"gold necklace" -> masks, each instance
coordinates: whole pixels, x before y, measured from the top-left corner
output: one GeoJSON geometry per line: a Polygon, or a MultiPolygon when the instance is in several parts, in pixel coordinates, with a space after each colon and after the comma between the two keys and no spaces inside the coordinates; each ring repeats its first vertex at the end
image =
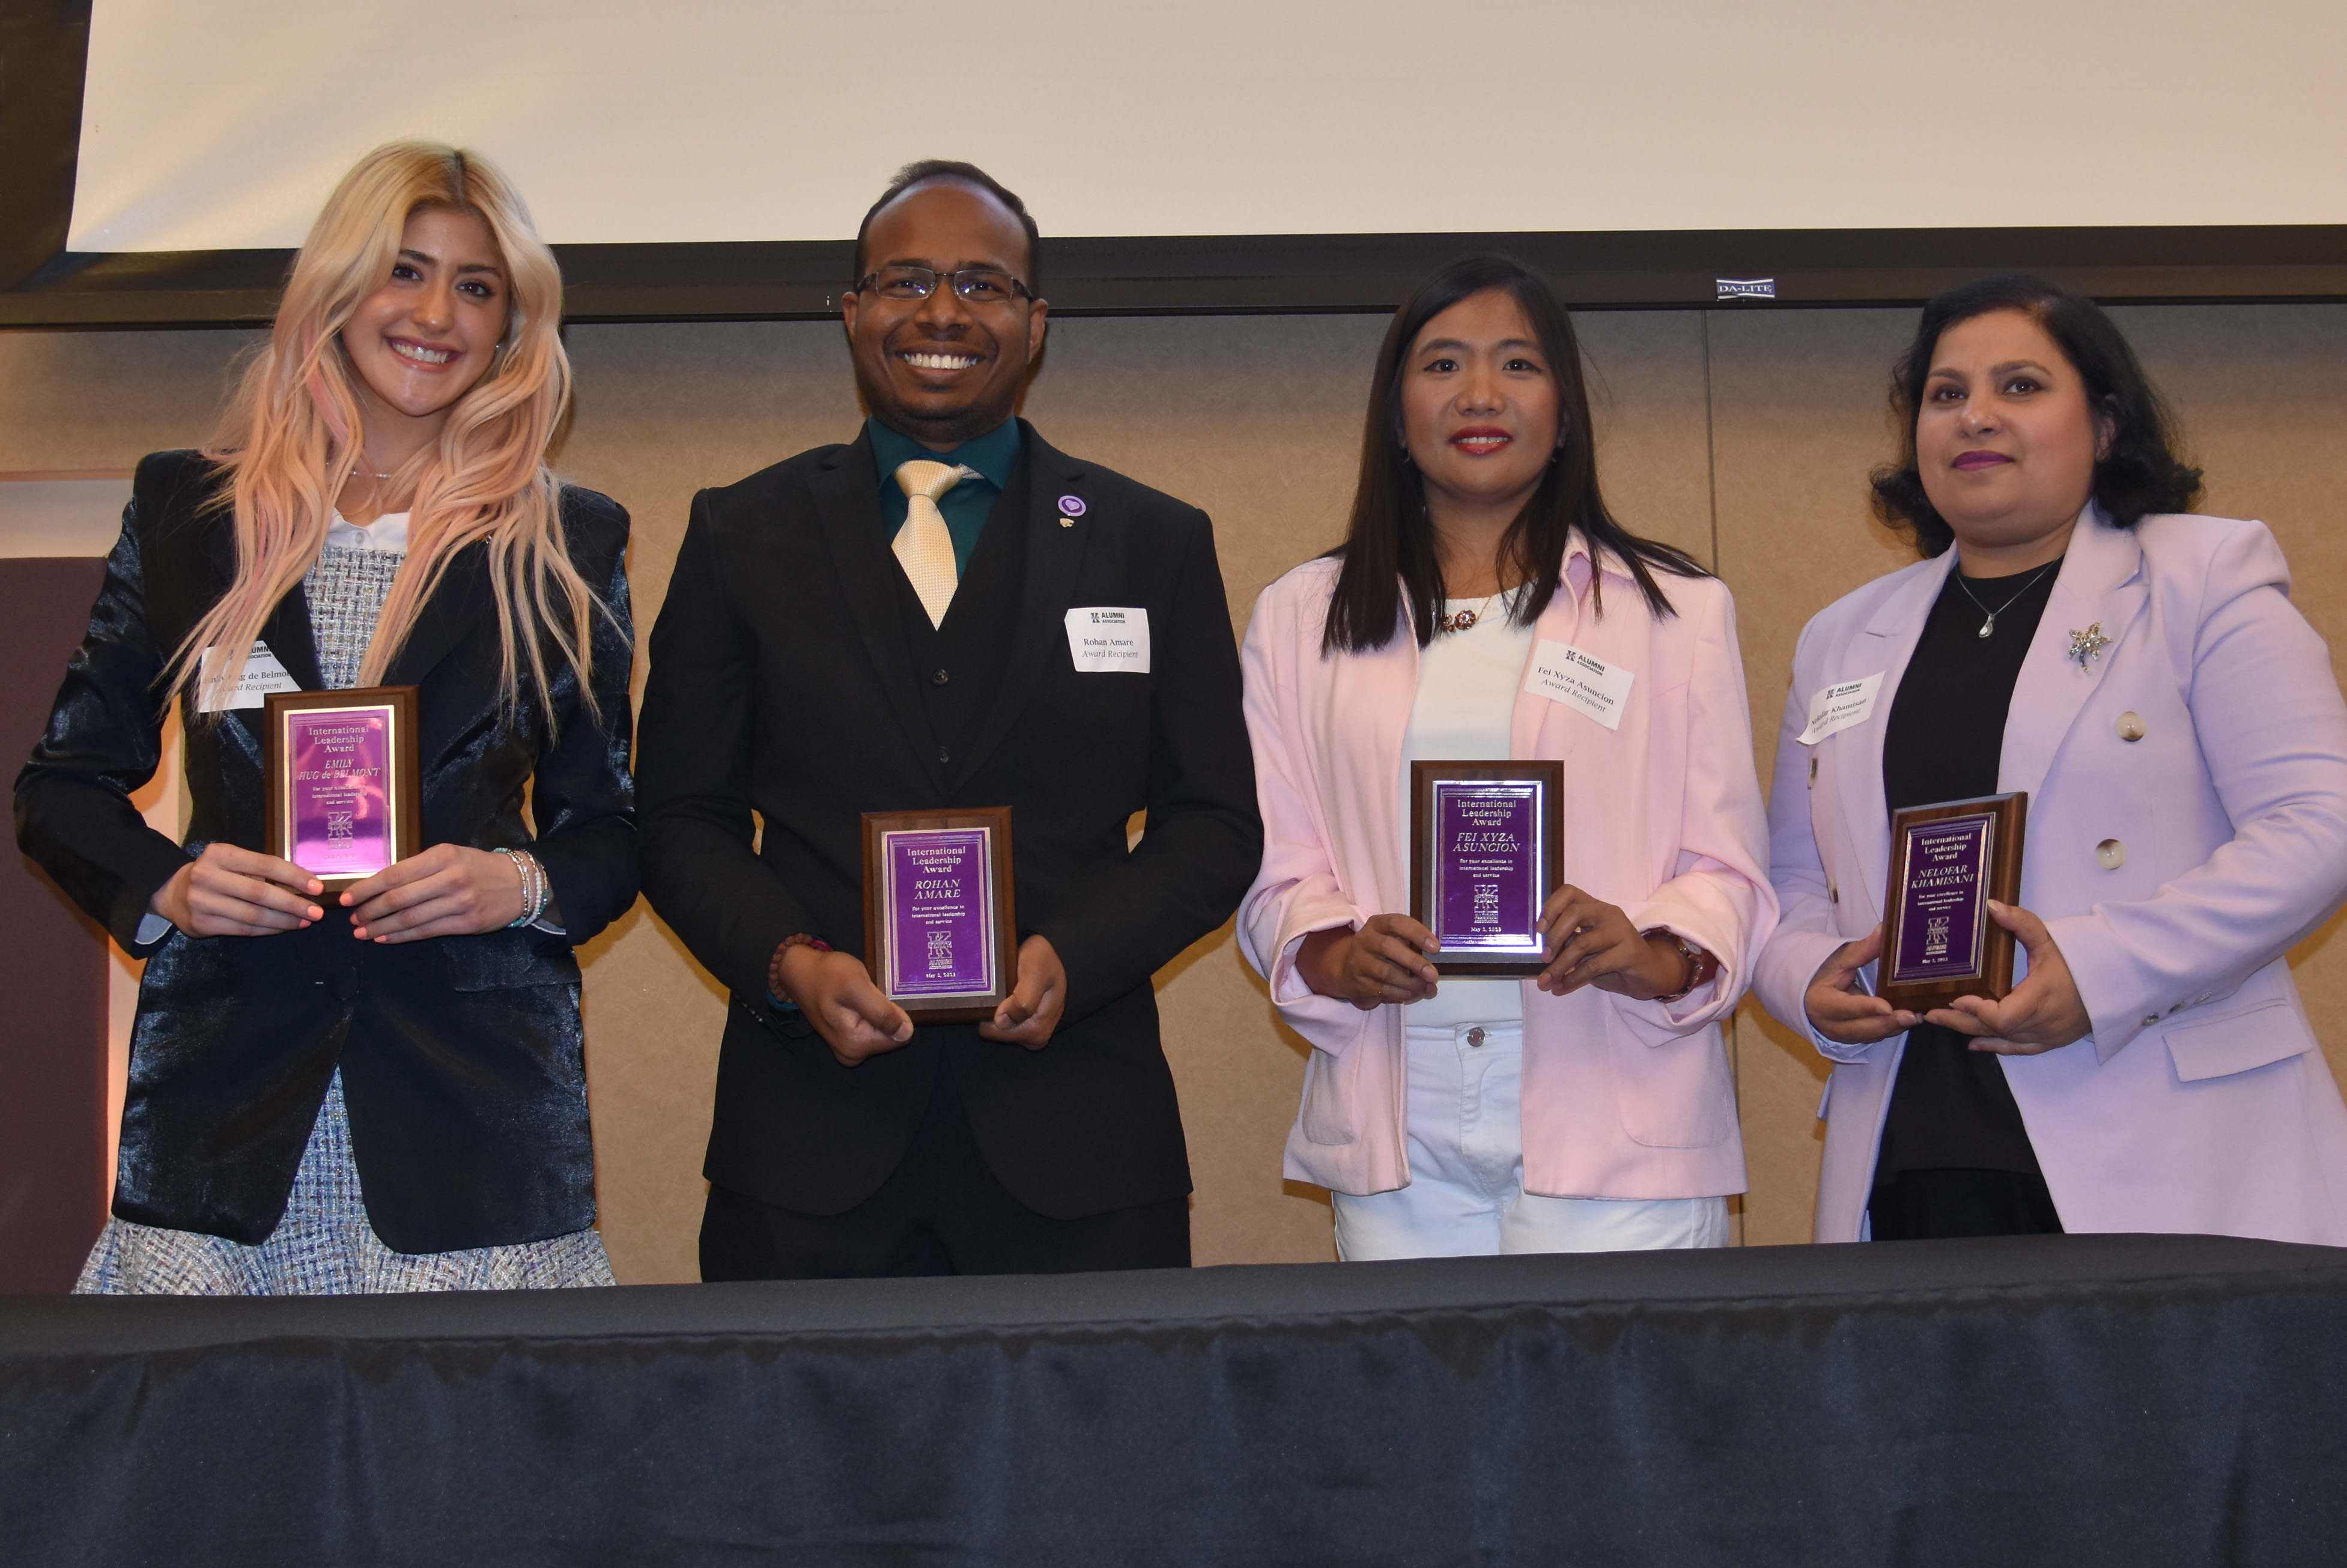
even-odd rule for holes
{"type": "Polygon", "coordinates": [[[1464,609],[1440,620],[1438,623],[1440,630],[1450,632],[1462,632],[1475,626],[1494,600],[1501,598],[1505,589],[1487,596],[1472,608],[1464,609]]]}

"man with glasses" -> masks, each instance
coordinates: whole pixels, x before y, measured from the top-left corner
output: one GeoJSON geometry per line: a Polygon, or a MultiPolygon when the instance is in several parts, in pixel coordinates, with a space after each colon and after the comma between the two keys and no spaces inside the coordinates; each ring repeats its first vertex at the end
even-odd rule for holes
{"type": "Polygon", "coordinates": [[[1230,916],[1257,867],[1261,839],[1231,622],[1208,521],[1196,508],[1053,448],[1013,411],[1046,338],[1038,230],[1018,198],[969,164],[930,161],[907,167],[865,217],[842,315],[867,421],[853,443],[815,449],[696,500],[651,648],[637,761],[645,888],[656,910],[733,996],[720,1061],[700,1254],[704,1279],[1186,1266],[1190,1177],[1173,1082],[1160,1043],[1152,974],[1230,916]],[[916,1025],[866,971],[863,812],[1011,807],[1018,948],[1015,988],[986,1023],[916,1025]],[[1127,630],[1112,658],[1076,633],[1076,621],[1110,610],[1127,630]]]}

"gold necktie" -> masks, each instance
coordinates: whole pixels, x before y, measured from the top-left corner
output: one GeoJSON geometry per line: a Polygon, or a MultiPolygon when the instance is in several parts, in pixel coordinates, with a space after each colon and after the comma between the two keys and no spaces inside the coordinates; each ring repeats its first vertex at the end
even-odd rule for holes
{"type": "Polygon", "coordinates": [[[935,627],[942,624],[958,585],[958,576],[952,539],[937,501],[964,477],[980,477],[974,469],[927,460],[912,460],[896,469],[895,479],[908,499],[907,515],[893,543],[893,550],[935,627]]]}

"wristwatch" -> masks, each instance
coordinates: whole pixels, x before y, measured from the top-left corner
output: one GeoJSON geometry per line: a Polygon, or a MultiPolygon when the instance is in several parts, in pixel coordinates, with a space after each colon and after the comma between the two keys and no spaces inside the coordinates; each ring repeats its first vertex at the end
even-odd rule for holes
{"type": "Polygon", "coordinates": [[[1660,927],[1641,933],[1642,937],[1651,938],[1656,936],[1667,937],[1688,963],[1687,979],[1677,991],[1650,999],[1656,1001],[1667,1003],[1682,999],[1717,975],[1720,966],[1717,958],[1675,931],[1660,927]]]}

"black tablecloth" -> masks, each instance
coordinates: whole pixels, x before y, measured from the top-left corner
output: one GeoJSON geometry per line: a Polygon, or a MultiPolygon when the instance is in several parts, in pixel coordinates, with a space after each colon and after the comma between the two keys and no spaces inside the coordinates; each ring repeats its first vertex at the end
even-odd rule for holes
{"type": "Polygon", "coordinates": [[[19,1298],[0,1301],[0,1557],[22,1563],[2321,1563],[2347,1558],[2347,1252],[2211,1238],[2077,1236],[1713,1252],[1225,1268],[1128,1275],[668,1287],[438,1297],[244,1301],[19,1298]]]}

